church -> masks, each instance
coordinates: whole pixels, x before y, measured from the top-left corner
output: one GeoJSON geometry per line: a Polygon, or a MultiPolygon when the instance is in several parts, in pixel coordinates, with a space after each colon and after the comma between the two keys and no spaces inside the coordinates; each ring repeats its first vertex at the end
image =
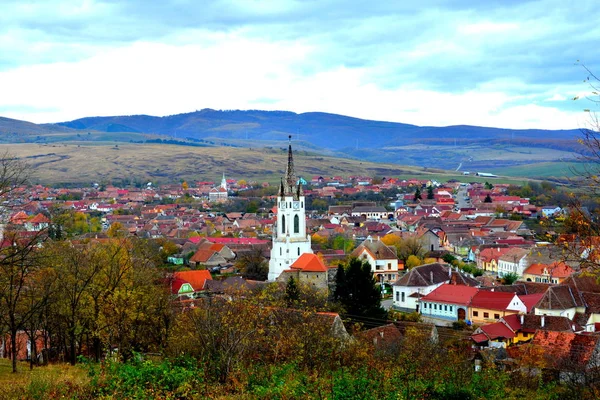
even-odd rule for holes
{"type": "Polygon", "coordinates": [[[209,201],[212,202],[220,202],[227,201],[228,197],[228,192],[227,183],[224,172],[220,186],[212,188],[209,192],[209,201]]]}
{"type": "Polygon", "coordinates": [[[285,177],[281,182],[277,199],[277,220],[273,230],[272,247],[270,255],[268,281],[275,281],[284,270],[288,270],[303,253],[313,253],[311,246],[311,238],[306,232],[305,198],[303,194],[301,183],[296,180],[294,169],[291,141],[291,135],[289,137],[288,160],[285,177]]]}

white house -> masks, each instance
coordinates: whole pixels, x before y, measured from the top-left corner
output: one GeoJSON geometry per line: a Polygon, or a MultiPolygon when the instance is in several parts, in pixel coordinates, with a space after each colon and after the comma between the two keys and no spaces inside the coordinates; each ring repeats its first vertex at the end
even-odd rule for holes
{"type": "Polygon", "coordinates": [[[382,282],[390,283],[395,281],[398,277],[398,259],[394,248],[386,245],[377,238],[375,241],[373,238],[369,237],[358,246],[350,255],[359,259],[368,261],[371,266],[371,269],[377,282],[382,282]]]}
{"type": "Polygon", "coordinates": [[[510,273],[514,273],[521,277],[526,269],[528,268],[530,263],[528,257],[529,251],[524,249],[518,248],[512,248],[498,258],[498,276],[501,277],[505,275],[510,273]]]}

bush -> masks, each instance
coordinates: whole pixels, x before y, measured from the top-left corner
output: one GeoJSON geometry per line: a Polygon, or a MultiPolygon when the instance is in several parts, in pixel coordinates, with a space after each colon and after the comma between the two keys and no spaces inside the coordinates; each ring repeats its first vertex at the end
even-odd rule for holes
{"type": "Polygon", "coordinates": [[[94,396],[114,396],[118,398],[188,398],[196,393],[201,381],[202,372],[193,359],[187,358],[174,361],[164,360],[159,362],[137,360],[125,363],[108,361],[100,365],[91,363],[88,367],[91,380],[90,384],[94,389],[94,396]]]}

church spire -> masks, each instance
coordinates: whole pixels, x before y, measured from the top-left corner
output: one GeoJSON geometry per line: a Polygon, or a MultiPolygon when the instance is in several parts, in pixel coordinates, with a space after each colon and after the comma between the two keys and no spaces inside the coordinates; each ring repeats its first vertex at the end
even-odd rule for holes
{"type": "Polygon", "coordinates": [[[296,183],[293,160],[291,141],[291,134],[288,138],[289,139],[288,154],[288,161],[286,169],[285,186],[285,195],[294,195],[294,187],[296,183]]]}

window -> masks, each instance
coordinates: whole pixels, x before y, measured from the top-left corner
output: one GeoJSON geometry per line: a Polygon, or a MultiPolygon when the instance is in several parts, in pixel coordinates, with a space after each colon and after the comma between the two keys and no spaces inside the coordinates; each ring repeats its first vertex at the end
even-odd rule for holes
{"type": "Polygon", "coordinates": [[[483,317],[485,318],[489,318],[489,313],[488,312],[484,312],[483,317]]]}
{"type": "Polygon", "coordinates": [[[437,304],[434,304],[434,310],[437,310],[437,304]]]}
{"type": "Polygon", "coordinates": [[[427,307],[427,303],[423,303],[423,309],[426,309],[427,307]]]}
{"type": "Polygon", "coordinates": [[[400,301],[405,302],[405,292],[401,292],[401,296],[402,300],[400,301]]]}
{"type": "Polygon", "coordinates": [[[388,263],[388,270],[392,269],[391,268],[391,263],[388,263]]]}
{"type": "Polygon", "coordinates": [[[280,257],[282,254],[282,249],[280,246],[280,257]]]}
{"type": "Polygon", "coordinates": [[[494,314],[494,318],[497,319],[499,319],[500,318],[500,314],[494,314]]]}
{"type": "Polygon", "coordinates": [[[474,317],[478,317],[479,313],[478,315],[478,311],[473,311],[473,315],[474,317]]]}
{"type": "Polygon", "coordinates": [[[298,257],[300,254],[300,249],[298,246],[297,253],[298,257]]]}
{"type": "Polygon", "coordinates": [[[396,292],[396,301],[400,301],[399,298],[399,296],[400,292],[396,292]]]}
{"type": "Polygon", "coordinates": [[[286,226],[285,215],[282,215],[282,221],[281,219],[282,223],[281,232],[283,234],[285,234],[286,226]]]}
{"type": "Polygon", "coordinates": [[[454,311],[453,310],[453,306],[450,306],[449,309],[450,312],[454,311]]]}
{"type": "Polygon", "coordinates": [[[448,311],[447,306],[448,305],[444,305],[444,311],[448,311]]]}
{"type": "Polygon", "coordinates": [[[296,215],[294,217],[294,233],[299,233],[299,217],[300,216],[296,215]]]}

